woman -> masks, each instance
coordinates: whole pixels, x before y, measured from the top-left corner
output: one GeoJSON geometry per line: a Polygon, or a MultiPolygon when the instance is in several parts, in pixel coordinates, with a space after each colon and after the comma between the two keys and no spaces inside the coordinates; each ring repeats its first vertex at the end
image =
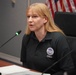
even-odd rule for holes
{"type": "Polygon", "coordinates": [[[36,70],[42,72],[44,72],[56,75],[58,74],[63,75],[63,74],[66,70],[67,72],[71,70],[73,68],[74,68],[72,60],[71,55],[69,54],[64,58],[63,57],[68,53],[70,52],[70,49],[66,39],[66,37],[62,30],[55,25],[50,15],[50,12],[48,8],[45,4],[41,3],[35,3],[31,5],[30,5],[27,10],[26,14],[27,18],[27,24],[28,24],[26,28],[26,32],[23,38],[22,43],[21,56],[21,60],[23,64],[23,66],[27,68],[36,70]],[[56,61],[60,61],[53,66],[48,69],[47,68],[55,63],[56,61]],[[62,58],[63,58],[61,61],[60,59],[62,58]]]}

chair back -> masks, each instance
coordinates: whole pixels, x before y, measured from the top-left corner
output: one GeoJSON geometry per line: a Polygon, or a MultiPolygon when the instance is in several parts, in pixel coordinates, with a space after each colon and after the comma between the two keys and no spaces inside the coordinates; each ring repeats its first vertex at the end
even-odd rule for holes
{"type": "Polygon", "coordinates": [[[72,56],[73,61],[75,66],[75,69],[74,74],[71,75],[76,75],[76,13],[62,12],[56,12],[55,15],[54,20],[57,26],[61,28],[64,32],[66,34],[68,43],[71,49],[72,50],[73,50],[71,54],[72,56]]]}
{"type": "Polygon", "coordinates": [[[76,13],[64,12],[56,12],[55,15],[54,20],[58,27],[59,27],[63,30],[66,35],[71,36],[76,36],[76,13]]]}

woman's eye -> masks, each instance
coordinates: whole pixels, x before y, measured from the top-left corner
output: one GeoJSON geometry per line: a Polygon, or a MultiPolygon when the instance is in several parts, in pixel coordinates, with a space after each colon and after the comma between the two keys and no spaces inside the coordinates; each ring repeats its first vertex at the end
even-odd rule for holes
{"type": "Polygon", "coordinates": [[[37,15],[29,16],[28,14],[27,18],[31,18],[29,17],[33,18],[37,18],[38,16],[37,15]]]}
{"type": "Polygon", "coordinates": [[[28,19],[30,16],[27,16],[28,19]]]}
{"type": "Polygon", "coordinates": [[[32,16],[32,18],[37,18],[39,16],[32,16]]]}

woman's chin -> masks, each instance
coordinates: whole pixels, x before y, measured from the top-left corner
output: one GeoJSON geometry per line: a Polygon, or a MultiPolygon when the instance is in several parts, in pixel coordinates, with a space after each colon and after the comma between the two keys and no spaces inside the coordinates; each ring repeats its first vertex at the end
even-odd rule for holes
{"type": "Polygon", "coordinates": [[[30,27],[30,31],[35,31],[35,29],[31,28],[30,27]]]}

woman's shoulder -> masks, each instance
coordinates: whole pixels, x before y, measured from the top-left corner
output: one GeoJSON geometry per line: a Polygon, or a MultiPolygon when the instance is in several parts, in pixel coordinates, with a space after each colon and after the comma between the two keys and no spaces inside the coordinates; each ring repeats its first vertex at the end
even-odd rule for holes
{"type": "Polygon", "coordinates": [[[66,35],[60,32],[49,32],[49,34],[51,34],[53,36],[58,36],[56,37],[64,36],[66,35]]]}
{"type": "Polygon", "coordinates": [[[60,38],[65,38],[66,37],[63,33],[59,32],[52,32],[50,33],[53,39],[54,37],[55,39],[60,38]]]}

